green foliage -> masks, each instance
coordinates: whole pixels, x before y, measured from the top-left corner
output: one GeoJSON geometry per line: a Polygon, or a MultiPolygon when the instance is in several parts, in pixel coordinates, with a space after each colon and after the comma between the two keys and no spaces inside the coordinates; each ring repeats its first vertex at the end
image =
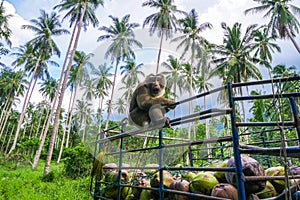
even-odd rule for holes
{"type": "Polygon", "coordinates": [[[9,168],[10,163],[8,162],[0,164],[0,199],[10,200],[21,199],[28,200],[26,199],[39,200],[58,200],[91,199],[88,189],[89,183],[89,178],[84,179],[70,180],[62,176],[63,172],[63,168],[62,164],[58,165],[53,164],[52,162],[50,175],[55,178],[51,181],[43,181],[43,168],[45,163],[41,160],[36,171],[32,170],[30,165],[20,165],[18,168],[14,169],[9,168]]]}
{"type": "Polygon", "coordinates": [[[78,146],[71,148],[66,149],[64,153],[65,157],[64,166],[64,174],[69,177],[74,179],[80,177],[85,177],[89,176],[91,169],[91,163],[93,162],[93,158],[91,154],[87,151],[86,147],[81,143],[78,146]]]}

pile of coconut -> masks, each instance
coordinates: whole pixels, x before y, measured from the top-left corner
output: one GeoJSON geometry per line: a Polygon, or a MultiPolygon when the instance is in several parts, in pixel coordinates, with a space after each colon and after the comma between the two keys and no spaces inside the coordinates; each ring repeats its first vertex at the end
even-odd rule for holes
{"type": "MultiPolygon", "coordinates": [[[[164,170],[163,173],[163,183],[164,187],[168,192],[164,192],[164,199],[171,200],[210,199],[206,197],[217,197],[227,199],[238,200],[238,191],[236,187],[236,177],[235,173],[231,172],[218,171],[214,172],[186,172],[179,175],[175,175],[168,171],[164,170]],[[184,192],[199,194],[198,196],[186,195],[184,192]],[[174,193],[169,191],[171,190],[178,191],[174,193]]],[[[122,184],[126,184],[139,187],[130,187],[122,186],[120,189],[117,187],[119,179],[118,173],[116,169],[118,165],[111,163],[104,166],[104,173],[105,175],[103,179],[104,183],[100,190],[101,196],[110,199],[118,199],[118,192],[121,192],[120,198],[124,200],[155,200],[159,199],[159,194],[158,190],[160,183],[160,173],[154,170],[146,170],[146,168],[157,167],[158,169],[158,164],[150,164],[143,170],[137,172],[133,172],[129,170],[121,170],[121,177],[120,177],[122,184]]],[[[285,191],[286,185],[284,180],[272,180],[268,181],[261,179],[262,180],[249,181],[245,181],[245,189],[247,200],[264,199],[274,197],[285,191]]],[[[253,158],[246,156],[241,157],[244,176],[284,176],[284,167],[272,167],[265,170],[261,164],[253,158]]],[[[221,163],[217,167],[235,167],[234,157],[221,163]]],[[[291,174],[289,175],[300,175],[300,167],[294,167],[289,170],[291,174]]],[[[290,183],[291,185],[298,184],[298,179],[293,179],[290,183]]]]}

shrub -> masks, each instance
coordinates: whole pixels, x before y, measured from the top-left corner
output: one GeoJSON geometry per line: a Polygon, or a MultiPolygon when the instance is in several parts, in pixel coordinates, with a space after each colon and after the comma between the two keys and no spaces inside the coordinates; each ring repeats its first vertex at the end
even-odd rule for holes
{"type": "Polygon", "coordinates": [[[65,175],[69,177],[74,179],[80,177],[85,177],[89,176],[92,165],[93,159],[92,155],[89,153],[82,143],[78,145],[78,146],[66,149],[64,153],[65,160],[64,163],[64,171],[65,175]]]}

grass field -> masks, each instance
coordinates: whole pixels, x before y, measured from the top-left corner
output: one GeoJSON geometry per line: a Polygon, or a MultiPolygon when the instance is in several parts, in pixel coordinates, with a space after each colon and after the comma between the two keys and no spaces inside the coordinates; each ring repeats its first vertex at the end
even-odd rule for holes
{"type": "Polygon", "coordinates": [[[62,164],[51,164],[51,173],[49,178],[48,176],[48,181],[43,180],[43,169],[44,163],[45,162],[41,161],[38,166],[36,171],[31,170],[31,165],[27,164],[16,166],[12,163],[0,163],[0,199],[3,200],[70,200],[77,200],[81,200],[92,199],[89,194],[89,178],[83,179],[72,180],[67,178],[63,176],[62,164]]]}

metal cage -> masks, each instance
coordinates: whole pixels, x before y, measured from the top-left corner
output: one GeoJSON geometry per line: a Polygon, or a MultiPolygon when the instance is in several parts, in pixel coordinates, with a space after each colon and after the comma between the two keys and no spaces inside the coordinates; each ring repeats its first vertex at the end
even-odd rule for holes
{"type": "MultiPolygon", "coordinates": [[[[94,157],[103,149],[107,142],[111,142],[115,141],[115,151],[106,152],[106,156],[114,156],[118,158],[118,166],[114,168],[118,173],[118,180],[114,186],[118,188],[118,194],[116,199],[124,199],[121,194],[121,187],[129,187],[156,191],[160,200],[164,198],[164,193],[171,193],[184,195],[191,198],[197,197],[201,199],[225,199],[216,197],[188,192],[184,192],[165,188],[162,181],[159,182],[159,186],[155,188],[139,186],[131,183],[123,183],[121,180],[121,174],[122,170],[140,170],[141,166],[122,166],[124,156],[127,156],[134,153],[156,151],[158,167],[143,167],[142,170],[153,170],[159,172],[160,180],[163,180],[165,170],[177,172],[190,171],[227,171],[236,173],[236,184],[239,200],[246,200],[245,186],[245,182],[256,180],[287,179],[295,179],[300,177],[299,175],[289,176],[267,177],[244,176],[242,168],[241,155],[244,154],[261,159],[263,158],[266,166],[271,167],[270,157],[278,157],[285,162],[295,159],[300,158],[300,131],[299,108],[300,87],[294,91],[282,92],[274,91],[273,86],[275,85],[279,88],[286,87],[290,84],[299,84],[300,77],[290,77],[288,78],[281,78],[242,83],[229,83],[223,86],[177,102],[176,105],[180,105],[198,99],[221,92],[227,95],[228,99],[225,107],[221,108],[212,107],[192,114],[188,114],[179,118],[171,119],[171,123],[172,127],[186,124],[201,120],[210,119],[226,115],[230,122],[230,131],[228,135],[219,135],[213,138],[205,139],[186,140],[178,138],[177,143],[170,143],[165,141],[172,139],[165,137],[164,133],[165,128],[157,130],[155,128],[126,130],[127,123],[124,119],[120,125],[101,132],[97,137],[95,142],[94,157]],[[237,119],[237,104],[244,102],[254,102],[261,100],[269,100],[271,108],[278,107],[278,112],[280,115],[280,109],[289,109],[291,114],[290,116],[286,116],[282,119],[277,117],[274,121],[248,121],[237,119]],[[124,142],[127,138],[145,137],[146,133],[152,131],[158,131],[157,135],[153,136],[146,136],[155,138],[155,144],[138,149],[134,148],[129,149],[125,147],[124,142]],[[168,166],[164,163],[165,153],[169,148],[181,148],[187,149],[182,155],[182,163],[188,161],[188,165],[184,164],[179,166],[168,166]],[[217,167],[206,165],[202,166],[198,163],[202,160],[209,164],[211,160],[224,160],[229,158],[225,151],[230,151],[233,157],[234,155],[235,167],[217,167]],[[251,95],[238,95],[237,90],[245,91],[250,87],[257,88],[266,87],[270,87],[265,94],[251,95]],[[294,134],[294,138],[285,139],[281,138],[269,141],[267,135],[275,132],[282,135],[286,129],[294,134]],[[199,157],[199,152],[209,149],[212,151],[218,151],[218,155],[199,157]],[[250,143],[244,138],[253,137],[257,138],[255,142],[250,143]],[[280,102],[284,102],[284,108],[283,107],[280,102]],[[214,146],[206,145],[208,144],[215,144],[214,146]],[[110,135],[105,135],[110,132],[110,135]]],[[[103,180],[97,180],[95,177],[91,178],[90,190],[91,196],[95,199],[110,199],[101,195],[100,189],[107,183],[103,180]]],[[[279,195],[271,199],[289,199],[288,192],[295,199],[298,193],[298,186],[293,185],[289,187],[279,195]]]]}

